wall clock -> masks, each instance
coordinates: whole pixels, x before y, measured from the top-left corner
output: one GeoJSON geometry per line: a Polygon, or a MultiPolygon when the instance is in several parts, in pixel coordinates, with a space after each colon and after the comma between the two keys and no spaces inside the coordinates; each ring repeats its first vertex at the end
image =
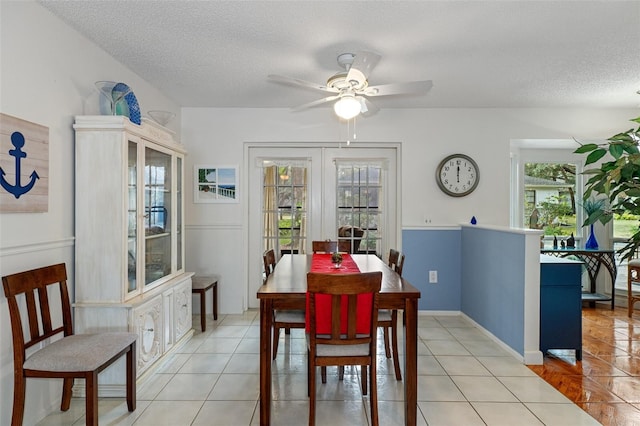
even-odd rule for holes
{"type": "Polygon", "coordinates": [[[475,190],[479,181],[479,169],[477,163],[467,155],[461,154],[452,154],[443,159],[438,166],[436,170],[436,181],[441,190],[448,195],[456,197],[466,196],[475,190]]]}

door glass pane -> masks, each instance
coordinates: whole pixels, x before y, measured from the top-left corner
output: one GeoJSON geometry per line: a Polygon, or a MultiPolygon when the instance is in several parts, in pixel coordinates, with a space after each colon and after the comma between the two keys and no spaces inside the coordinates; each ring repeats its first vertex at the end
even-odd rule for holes
{"type": "Polygon", "coordinates": [[[576,165],[565,163],[525,163],[524,190],[524,226],[533,229],[540,229],[544,230],[545,239],[552,240],[555,235],[559,241],[573,234],[577,239],[582,235],[577,231],[582,227],[576,224],[577,216],[576,206],[580,207],[580,200],[576,200],[576,165]]]}
{"type": "Polygon", "coordinates": [[[382,167],[378,164],[353,164],[339,163],[337,167],[337,208],[338,236],[339,240],[349,240],[352,253],[360,253],[381,254],[382,224],[382,167]]]}
{"type": "Polygon", "coordinates": [[[136,290],[137,284],[137,261],[137,204],[137,144],[133,142],[129,141],[128,146],[128,172],[127,176],[128,182],[127,188],[128,192],[127,205],[128,219],[128,229],[127,238],[128,254],[127,258],[128,268],[128,284],[127,288],[128,292],[132,292],[136,290]]]}
{"type": "Polygon", "coordinates": [[[285,165],[279,166],[274,165],[264,168],[263,179],[263,192],[264,250],[275,249],[278,258],[283,254],[304,253],[306,240],[307,204],[307,167],[285,165]]]}
{"type": "Polygon", "coordinates": [[[145,231],[145,286],[171,273],[171,196],[171,156],[147,147],[145,151],[144,190],[144,197],[145,217],[144,221],[145,231]]]}

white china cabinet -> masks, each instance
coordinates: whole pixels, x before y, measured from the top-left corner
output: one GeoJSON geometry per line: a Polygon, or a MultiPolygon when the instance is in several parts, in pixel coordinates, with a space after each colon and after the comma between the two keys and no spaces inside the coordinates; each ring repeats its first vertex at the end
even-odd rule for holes
{"type": "MultiPolygon", "coordinates": [[[[138,126],[122,116],[76,116],[75,121],[75,186],[76,192],[75,215],[75,328],[78,333],[127,330],[138,334],[137,349],[137,371],[138,377],[175,346],[191,337],[191,273],[184,271],[183,179],[185,147],[175,141],[173,133],[158,124],[145,120],[138,126]]],[[[101,395],[119,394],[124,388],[124,362],[101,374],[101,395]]]]}

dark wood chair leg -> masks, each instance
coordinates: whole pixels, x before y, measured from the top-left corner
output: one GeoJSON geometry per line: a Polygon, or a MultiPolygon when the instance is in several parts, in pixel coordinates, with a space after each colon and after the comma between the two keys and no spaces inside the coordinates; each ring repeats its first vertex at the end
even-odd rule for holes
{"type": "Polygon", "coordinates": [[[368,390],[367,379],[367,365],[361,365],[361,373],[362,389],[363,395],[367,395],[368,390]]]}
{"type": "Polygon", "coordinates": [[[310,363],[309,370],[308,382],[309,392],[309,426],[315,426],[316,402],[316,367],[314,363],[310,363]]]}
{"type": "Polygon", "coordinates": [[[74,378],[64,378],[63,381],[62,399],[61,406],[61,411],[69,411],[70,405],[72,394],[72,389],[74,382],[74,378]]]}
{"type": "MultiPolygon", "coordinates": [[[[369,371],[370,373],[370,400],[371,422],[371,426],[379,426],[378,410],[377,389],[377,379],[376,366],[374,362],[370,367],[369,371]]],[[[366,368],[366,366],[363,367],[366,368]]]]}
{"type": "Polygon", "coordinates": [[[22,375],[14,374],[14,394],[13,405],[12,422],[12,426],[23,426],[24,409],[26,394],[25,379],[22,375]]]}
{"type": "Polygon", "coordinates": [[[279,340],[280,328],[274,325],[273,330],[273,347],[272,351],[273,351],[272,355],[272,359],[275,360],[276,359],[278,346],[279,340]]]}
{"type": "Polygon", "coordinates": [[[391,329],[392,335],[391,339],[392,341],[393,361],[396,378],[398,381],[402,381],[402,376],[400,367],[399,363],[398,340],[398,318],[397,310],[392,310],[392,325],[391,329]]]}
{"type": "Polygon", "coordinates": [[[94,371],[92,372],[88,372],[85,377],[86,387],[86,426],[98,426],[98,374],[94,371]]]}
{"type": "Polygon", "coordinates": [[[126,391],[127,407],[129,412],[133,412],[136,408],[136,342],[132,343],[128,352],[126,356],[126,391]]]}
{"type": "Polygon", "coordinates": [[[385,348],[385,354],[387,358],[391,358],[390,346],[389,341],[389,335],[390,331],[389,328],[391,327],[383,327],[384,344],[385,348]]]}

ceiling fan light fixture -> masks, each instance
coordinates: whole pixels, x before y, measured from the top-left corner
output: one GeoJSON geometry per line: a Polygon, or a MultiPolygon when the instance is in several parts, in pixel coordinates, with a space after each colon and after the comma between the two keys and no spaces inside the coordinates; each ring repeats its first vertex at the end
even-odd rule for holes
{"type": "Polygon", "coordinates": [[[334,105],[334,110],[337,116],[345,120],[348,120],[355,117],[360,114],[361,110],[361,103],[352,95],[343,95],[334,105]]]}

